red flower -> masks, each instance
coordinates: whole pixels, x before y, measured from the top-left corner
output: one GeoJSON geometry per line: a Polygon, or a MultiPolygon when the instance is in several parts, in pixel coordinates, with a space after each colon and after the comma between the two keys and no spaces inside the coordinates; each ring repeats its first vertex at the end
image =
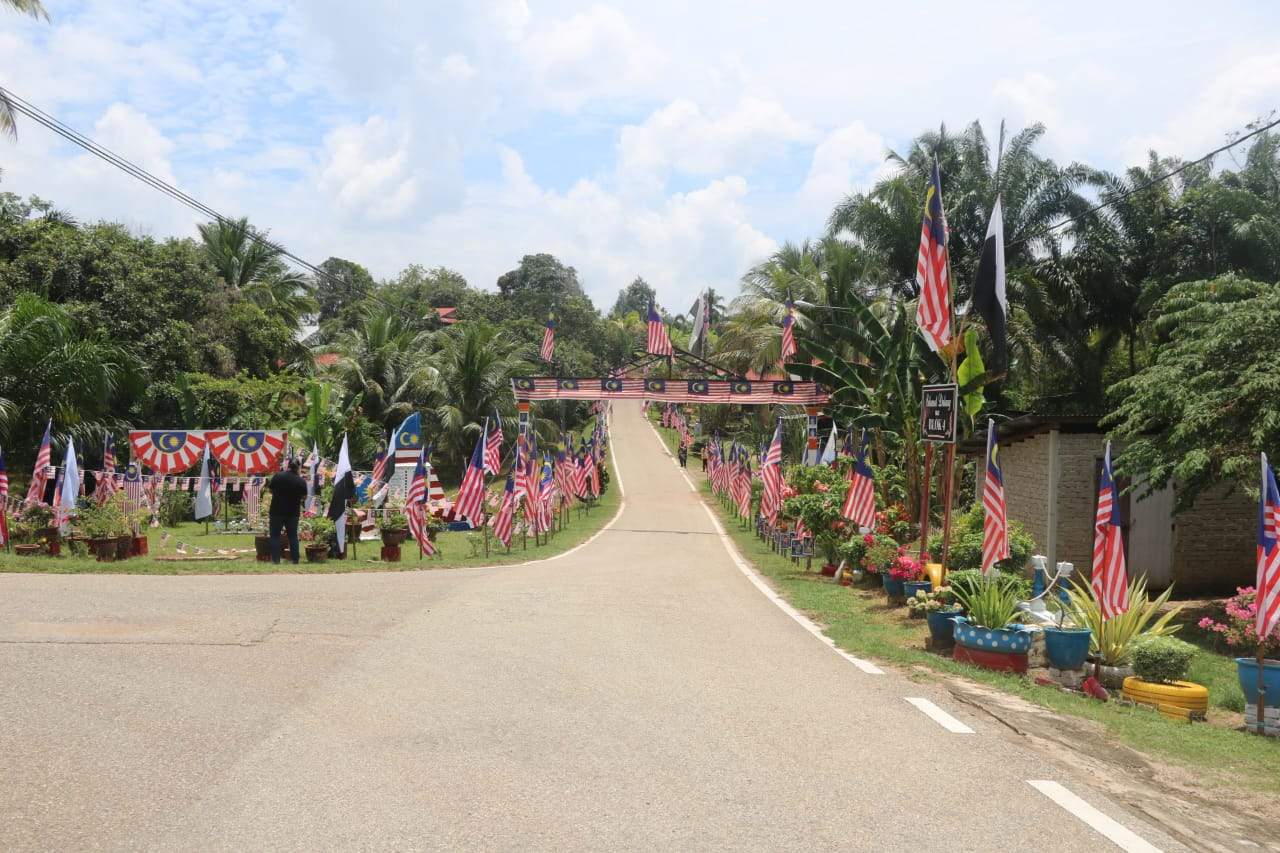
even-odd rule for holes
{"type": "Polygon", "coordinates": [[[829,486],[822,482],[816,482],[815,485],[815,491],[822,493],[826,493],[830,491],[829,486]]]}

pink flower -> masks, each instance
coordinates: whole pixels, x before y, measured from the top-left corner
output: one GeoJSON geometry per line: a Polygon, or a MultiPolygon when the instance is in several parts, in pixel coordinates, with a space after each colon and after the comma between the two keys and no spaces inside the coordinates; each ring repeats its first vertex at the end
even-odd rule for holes
{"type": "Polygon", "coordinates": [[[1198,627],[1203,630],[1214,628],[1214,621],[1209,617],[1203,617],[1198,623],[1198,627]]]}
{"type": "Polygon", "coordinates": [[[826,484],[818,481],[815,485],[815,491],[821,493],[825,493],[829,492],[830,488],[826,484]]]}
{"type": "Polygon", "coordinates": [[[869,533],[864,535],[863,539],[864,545],[868,546],[872,546],[875,544],[875,540],[874,535],[869,533]]]}

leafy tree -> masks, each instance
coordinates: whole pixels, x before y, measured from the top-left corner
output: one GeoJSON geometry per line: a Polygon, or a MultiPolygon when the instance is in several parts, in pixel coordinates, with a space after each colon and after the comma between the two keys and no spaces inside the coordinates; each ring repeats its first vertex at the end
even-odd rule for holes
{"type": "Polygon", "coordinates": [[[575,268],[567,266],[550,254],[524,255],[517,268],[500,276],[497,281],[498,290],[506,297],[515,297],[538,294],[547,305],[559,298],[584,295],[575,268]]]}
{"type": "Polygon", "coordinates": [[[348,395],[361,395],[361,406],[366,417],[385,430],[393,429],[420,404],[427,401],[436,372],[423,355],[428,336],[412,329],[399,312],[379,306],[369,310],[362,324],[343,333],[337,342],[337,350],[342,356],[335,369],[348,395]]]}
{"type": "Polygon", "coordinates": [[[656,291],[641,277],[637,276],[633,281],[620,291],[609,316],[613,318],[619,318],[631,313],[639,313],[642,317],[646,315],[650,304],[656,303],[656,291]]]}
{"type": "MultiPolygon", "coordinates": [[[[8,6],[21,13],[25,13],[35,18],[42,18],[47,21],[48,16],[40,0],[0,0],[2,4],[8,6]]],[[[0,131],[16,138],[16,127],[13,106],[4,93],[0,91],[0,131]]]]}
{"type": "Polygon", "coordinates": [[[360,320],[360,307],[377,286],[366,268],[355,262],[331,256],[319,266],[324,275],[316,277],[315,287],[320,319],[322,323],[344,318],[343,327],[350,328],[360,320]]]}
{"type": "Polygon", "coordinates": [[[444,458],[456,467],[471,453],[486,418],[492,418],[497,411],[508,417],[515,410],[509,379],[524,369],[514,343],[494,327],[480,322],[465,322],[440,333],[440,348],[436,356],[438,401],[431,411],[432,418],[439,431],[438,445],[444,458]]]}
{"type": "Polygon", "coordinates": [[[1174,285],[1153,309],[1155,342],[1151,364],[1109,389],[1117,407],[1108,419],[1113,437],[1123,444],[1116,468],[1123,476],[1144,477],[1149,490],[1175,482],[1178,511],[1190,507],[1196,496],[1220,481],[1256,489],[1259,451],[1280,449],[1280,371],[1276,370],[1275,341],[1280,338],[1280,285],[1259,283],[1231,275],[1174,285]]]}

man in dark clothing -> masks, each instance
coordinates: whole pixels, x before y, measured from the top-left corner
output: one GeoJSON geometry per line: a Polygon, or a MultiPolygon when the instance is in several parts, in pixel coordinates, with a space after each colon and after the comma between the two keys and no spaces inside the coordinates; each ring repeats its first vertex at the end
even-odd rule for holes
{"type": "Polygon", "coordinates": [[[269,511],[269,533],[271,544],[272,562],[278,565],[281,561],[281,532],[287,533],[293,564],[299,563],[298,523],[301,507],[307,491],[306,483],[299,474],[300,463],[295,459],[289,462],[288,471],[275,474],[267,485],[272,495],[269,511]]]}
{"type": "Polygon", "coordinates": [[[682,443],[678,449],[678,459],[679,463],[682,468],[687,467],[687,457],[688,453],[687,449],[682,443]]]}

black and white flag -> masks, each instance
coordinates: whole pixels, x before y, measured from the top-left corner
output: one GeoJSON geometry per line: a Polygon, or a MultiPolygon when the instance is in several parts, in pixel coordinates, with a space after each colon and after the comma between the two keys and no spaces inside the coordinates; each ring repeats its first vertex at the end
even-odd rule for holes
{"type": "Polygon", "coordinates": [[[999,372],[1007,369],[1006,325],[1008,312],[1006,286],[1004,241],[1001,203],[998,196],[993,210],[979,262],[973,298],[974,305],[985,321],[992,344],[992,360],[988,367],[991,372],[999,372]]]}

